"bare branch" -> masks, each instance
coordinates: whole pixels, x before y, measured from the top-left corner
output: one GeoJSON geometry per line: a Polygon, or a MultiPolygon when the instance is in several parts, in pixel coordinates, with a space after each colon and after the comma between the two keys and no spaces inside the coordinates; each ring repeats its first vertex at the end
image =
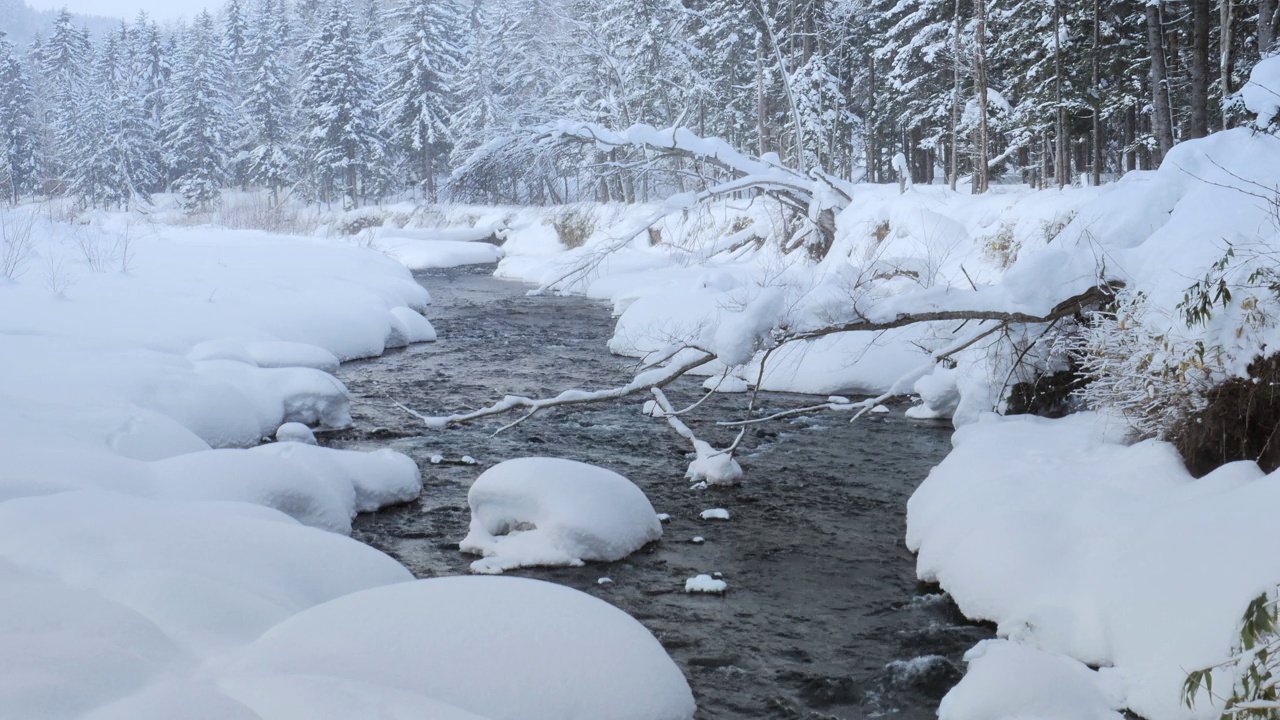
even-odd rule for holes
{"type": "Polygon", "coordinates": [[[559,407],[595,403],[623,398],[641,392],[664,387],[690,371],[712,361],[715,355],[702,353],[696,357],[685,362],[651,370],[640,373],[627,385],[601,391],[567,390],[552,398],[537,399],[519,396],[508,396],[493,405],[473,412],[446,416],[428,417],[400,406],[433,429],[444,429],[450,426],[499,415],[521,408],[530,410],[522,419],[501,428],[498,432],[515,426],[544,410],[559,407]]]}

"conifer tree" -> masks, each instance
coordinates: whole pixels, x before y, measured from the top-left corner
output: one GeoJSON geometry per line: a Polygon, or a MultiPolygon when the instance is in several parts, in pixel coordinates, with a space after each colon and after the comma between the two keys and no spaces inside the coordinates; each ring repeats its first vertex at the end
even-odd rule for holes
{"type": "Polygon", "coordinates": [[[226,67],[212,17],[208,12],[201,12],[181,40],[164,120],[168,159],[175,175],[174,189],[181,194],[185,205],[190,211],[206,210],[220,202],[219,190],[225,185],[230,135],[228,127],[228,101],[220,72],[226,67]]]}
{"type": "Polygon", "coordinates": [[[402,0],[393,14],[396,29],[389,40],[393,62],[383,94],[385,104],[382,109],[385,130],[393,148],[405,158],[407,177],[416,181],[431,200],[437,199],[436,177],[439,161],[446,156],[451,139],[448,119],[454,110],[451,82],[459,67],[459,50],[450,39],[451,29],[460,26],[461,16],[453,2],[426,3],[415,0],[402,0]]]}
{"type": "Polygon", "coordinates": [[[39,170],[37,150],[38,136],[35,123],[33,94],[26,72],[4,33],[0,31],[0,196],[16,204],[23,195],[34,193],[38,186],[39,170]]]}
{"type": "Polygon", "coordinates": [[[287,10],[284,3],[276,0],[259,0],[254,12],[253,31],[250,36],[246,59],[249,69],[248,95],[242,108],[245,125],[241,146],[244,154],[247,179],[250,183],[270,190],[274,202],[278,202],[280,191],[295,181],[297,145],[295,141],[293,103],[291,88],[292,69],[286,64],[288,55],[280,50],[288,44],[287,10]]]}
{"type": "Polygon", "coordinates": [[[365,61],[350,8],[336,3],[307,47],[300,103],[308,164],[311,171],[311,189],[317,199],[328,202],[340,196],[347,207],[358,207],[362,197],[381,185],[380,175],[385,172],[386,158],[385,141],[380,133],[375,101],[377,90],[365,61]]]}

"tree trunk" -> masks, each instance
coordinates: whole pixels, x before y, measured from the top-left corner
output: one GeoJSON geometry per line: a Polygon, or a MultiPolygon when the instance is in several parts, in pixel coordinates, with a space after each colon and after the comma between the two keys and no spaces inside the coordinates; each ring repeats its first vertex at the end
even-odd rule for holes
{"type": "Polygon", "coordinates": [[[975,56],[974,61],[975,70],[974,75],[975,92],[978,106],[978,124],[975,140],[975,164],[973,176],[973,193],[985,193],[989,186],[987,109],[988,105],[988,90],[986,72],[986,22],[987,16],[985,0],[974,0],[974,10],[976,21],[975,56]]]}
{"type": "Polygon", "coordinates": [[[958,132],[961,92],[961,50],[960,46],[961,22],[960,0],[955,0],[954,9],[954,21],[952,50],[953,54],[953,75],[952,104],[949,122],[949,133],[951,141],[951,154],[949,159],[948,178],[952,192],[957,189],[958,177],[959,138],[958,132]]]}
{"type": "Polygon", "coordinates": [[[428,200],[432,203],[437,202],[437,197],[434,174],[433,157],[430,148],[424,148],[423,153],[423,168],[425,188],[428,200]]]}
{"type": "Polygon", "coordinates": [[[1100,0],[1092,0],[1091,83],[1092,124],[1091,131],[1091,172],[1092,186],[1100,186],[1103,160],[1101,118],[1102,98],[1100,68],[1100,57],[1101,23],[1100,0]]]}
{"type": "MultiPolygon", "coordinates": [[[[1220,0],[1220,89],[1221,95],[1224,100],[1235,92],[1232,79],[1234,72],[1234,36],[1233,32],[1234,18],[1234,0],[1220,0]]],[[[1224,101],[1221,119],[1221,129],[1228,129],[1231,125],[1224,101]]]]}
{"type": "Polygon", "coordinates": [[[1062,12],[1060,0],[1055,0],[1053,4],[1054,19],[1055,127],[1055,184],[1060,190],[1068,183],[1067,156],[1067,134],[1066,111],[1063,94],[1063,70],[1061,46],[1060,40],[1061,36],[1062,12]]]}
{"type": "Polygon", "coordinates": [[[1264,55],[1273,49],[1276,37],[1276,22],[1277,0],[1259,0],[1258,5],[1259,12],[1257,33],[1258,47],[1264,55]]]}
{"type": "Polygon", "coordinates": [[[868,115],[865,145],[866,160],[865,181],[869,183],[877,182],[876,162],[877,154],[876,144],[877,140],[878,120],[876,110],[876,68],[873,54],[868,54],[868,84],[868,115]]]}
{"type": "Polygon", "coordinates": [[[1189,138],[1199,138],[1208,135],[1209,121],[1208,96],[1210,83],[1210,65],[1209,52],[1211,24],[1211,0],[1192,0],[1193,29],[1191,51],[1191,78],[1190,99],[1191,105],[1188,132],[1189,138]]]}
{"type": "Polygon", "coordinates": [[[767,112],[766,97],[764,86],[764,66],[762,40],[758,40],[756,46],[757,98],[757,126],[758,156],[763,156],[768,150],[768,144],[766,138],[766,116],[767,112]]]}
{"type": "Polygon", "coordinates": [[[1150,78],[1153,103],[1152,128],[1157,145],[1156,155],[1152,160],[1153,165],[1158,165],[1166,153],[1172,148],[1173,142],[1170,99],[1161,21],[1161,8],[1158,3],[1146,4],[1146,20],[1150,61],[1150,78]]]}

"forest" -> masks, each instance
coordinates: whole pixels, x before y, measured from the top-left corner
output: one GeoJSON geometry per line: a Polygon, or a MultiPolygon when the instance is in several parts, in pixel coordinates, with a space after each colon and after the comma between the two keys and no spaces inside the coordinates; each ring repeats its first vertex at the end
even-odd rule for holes
{"type": "Polygon", "coordinates": [[[73,196],[85,207],[130,207],[160,192],[179,192],[192,209],[215,203],[221,188],[257,188],[305,201],[355,206],[413,194],[435,200],[554,204],[583,200],[642,202],[705,180],[704,166],[683,158],[654,159],[633,148],[596,149],[548,142],[539,130],[560,119],[619,129],[644,124],[722,138],[740,151],[850,180],[893,181],[902,170],[918,183],[964,184],[979,193],[991,183],[1026,183],[1039,188],[1101,183],[1136,169],[1154,169],[1174,144],[1248,121],[1235,94],[1260,56],[1277,39],[1277,2],[1042,0],[580,0],[385,2],[380,0],[231,0],[220,11],[163,27],[143,16],[93,38],[65,11],[27,48],[0,41],[0,138],[0,188],[11,203],[30,196],[73,196]]]}
{"type": "Polygon", "coordinates": [[[1280,718],[1280,206],[1280,0],[227,0],[182,20],[139,14],[120,22],[0,0],[0,720],[348,720],[376,717],[445,720],[728,720],[794,718],[1193,720],[1280,718]]]}

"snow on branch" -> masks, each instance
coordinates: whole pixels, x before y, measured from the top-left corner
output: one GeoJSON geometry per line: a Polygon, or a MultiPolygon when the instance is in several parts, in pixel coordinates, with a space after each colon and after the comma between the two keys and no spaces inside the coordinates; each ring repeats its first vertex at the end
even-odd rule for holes
{"type": "Polygon", "coordinates": [[[684,127],[658,129],[649,125],[637,124],[619,132],[593,123],[563,120],[537,129],[535,139],[542,142],[590,144],[603,152],[620,149],[640,151],[649,156],[648,162],[674,157],[690,159],[718,169],[728,175],[728,179],[699,192],[682,193],[667,199],[664,212],[653,222],[668,214],[685,210],[713,198],[750,191],[762,192],[778,200],[809,221],[817,238],[818,255],[824,254],[834,241],[835,215],[852,201],[852,185],[815,168],[804,173],[785,166],[767,155],[763,158],[752,158],[735,149],[722,139],[701,137],[684,127]]]}
{"type": "Polygon", "coordinates": [[[728,485],[735,484],[743,474],[742,468],[733,457],[733,453],[745,435],[745,430],[739,432],[737,437],[730,447],[719,451],[705,441],[698,438],[693,432],[679,417],[661,388],[655,387],[650,389],[655,399],[646,404],[645,413],[652,417],[665,419],[678,434],[691,442],[694,450],[695,458],[690,464],[686,473],[686,478],[696,483],[704,482],[710,485],[728,485]]]}
{"type": "Polygon", "coordinates": [[[657,388],[664,387],[694,369],[710,362],[715,358],[714,354],[699,350],[696,355],[687,360],[639,372],[628,385],[597,391],[567,390],[551,398],[537,399],[511,395],[488,407],[468,413],[445,416],[426,416],[397,403],[400,408],[422,421],[430,428],[440,430],[453,426],[522,409],[528,411],[521,418],[498,429],[495,435],[523,422],[544,410],[565,406],[595,403],[618,399],[657,388]]]}

